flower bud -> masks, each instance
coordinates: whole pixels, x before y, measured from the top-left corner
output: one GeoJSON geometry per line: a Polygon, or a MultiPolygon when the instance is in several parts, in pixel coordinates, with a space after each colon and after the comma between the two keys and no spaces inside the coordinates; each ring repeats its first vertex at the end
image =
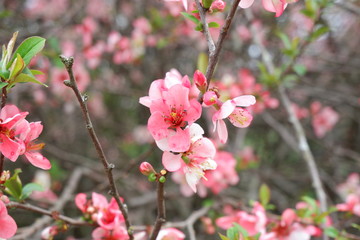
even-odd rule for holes
{"type": "Polygon", "coordinates": [[[148,179],[150,182],[154,182],[156,180],[156,176],[155,173],[150,173],[148,177],[148,179]]]}
{"type": "Polygon", "coordinates": [[[146,162],[142,162],[139,168],[140,171],[143,175],[148,176],[152,173],[156,174],[154,173],[156,173],[154,169],[150,163],[146,162]]]}
{"type": "Polygon", "coordinates": [[[217,94],[213,91],[208,91],[204,94],[203,98],[203,102],[206,106],[210,106],[216,103],[217,103],[218,98],[217,94]]]}
{"type": "Polygon", "coordinates": [[[203,73],[198,70],[196,70],[194,74],[194,82],[198,89],[203,93],[206,91],[207,83],[206,77],[205,77],[203,73]]]}
{"type": "Polygon", "coordinates": [[[214,0],[216,1],[212,2],[210,9],[211,12],[223,12],[226,6],[226,3],[222,0],[214,0]]]}
{"type": "Polygon", "coordinates": [[[10,177],[10,172],[7,170],[5,170],[1,173],[0,178],[0,184],[4,184],[10,177]]]}
{"type": "Polygon", "coordinates": [[[164,183],[166,180],[167,179],[163,176],[162,175],[159,179],[159,182],[164,183]]]}

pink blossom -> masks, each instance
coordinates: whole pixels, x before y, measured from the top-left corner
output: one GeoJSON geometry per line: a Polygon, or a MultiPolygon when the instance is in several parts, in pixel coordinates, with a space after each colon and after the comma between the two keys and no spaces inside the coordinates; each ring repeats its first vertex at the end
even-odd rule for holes
{"type": "Polygon", "coordinates": [[[171,172],[179,171],[180,170],[185,173],[185,177],[188,184],[193,191],[196,192],[196,186],[201,178],[205,178],[205,170],[212,170],[216,169],[216,163],[213,159],[216,153],[216,150],[214,145],[209,139],[201,137],[204,132],[202,128],[198,124],[194,124],[189,127],[189,132],[191,140],[191,144],[187,150],[181,153],[177,154],[168,151],[164,151],[162,159],[162,163],[167,170],[171,172]]]}
{"type": "Polygon", "coordinates": [[[88,67],[91,69],[95,69],[100,64],[102,55],[104,53],[106,46],[104,42],[100,41],[95,44],[96,45],[91,45],[84,49],[83,53],[85,58],[87,62],[88,67]]]}
{"type": "MultiPolygon", "coordinates": [[[[292,3],[298,1],[296,0],[262,0],[262,4],[265,10],[266,10],[270,12],[275,12],[277,17],[281,16],[288,3],[292,3]]],[[[254,2],[254,0],[241,0],[239,4],[240,7],[243,8],[249,8],[254,2]]]]}
{"type": "Polygon", "coordinates": [[[267,220],[265,209],[262,207],[260,203],[256,202],[255,202],[253,207],[252,214],[248,214],[247,212],[243,211],[238,211],[234,213],[230,216],[227,216],[221,217],[216,220],[216,224],[221,228],[226,229],[232,227],[234,222],[239,224],[242,227],[248,232],[250,236],[252,236],[258,233],[262,233],[262,234],[266,232],[266,228],[267,220]]]}
{"type": "MultiPolygon", "coordinates": [[[[185,238],[185,234],[179,230],[175,228],[163,228],[165,229],[161,229],[156,239],[157,240],[184,240],[185,238]]],[[[137,240],[145,240],[147,239],[147,235],[146,232],[139,232],[134,235],[134,239],[137,240]]]]}
{"type": "Polygon", "coordinates": [[[343,211],[350,212],[358,216],[360,216],[360,196],[353,194],[347,195],[346,202],[341,204],[337,204],[336,207],[339,211],[343,211]]]}
{"type": "Polygon", "coordinates": [[[119,227],[115,228],[112,230],[105,229],[100,227],[97,227],[92,233],[93,240],[105,240],[103,239],[110,240],[125,240],[129,239],[129,237],[125,228],[123,227],[119,227]]]}
{"type": "Polygon", "coordinates": [[[217,94],[213,91],[208,91],[204,94],[203,98],[203,102],[206,106],[210,106],[216,103],[217,103],[218,99],[218,98],[217,94]]]}
{"type": "MultiPolygon", "coordinates": [[[[16,106],[12,105],[7,105],[1,109],[0,116],[0,150],[3,155],[12,161],[16,161],[16,160],[21,153],[22,149],[22,145],[16,141],[15,135],[19,134],[15,130],[16,125],[24,119],[28,114],[28,112],[20,112],[16,106]]],[[[23,129],[23,131],[27,131],[27,129],[23,129]]]]}
{"type": "Polygon", "coordinates": [[[0,200],[0,238],[6,238],[4,239],[10,238],[15,235],[17,228],[17,227],[16,223],[12,217],[8,215],[8,212],[6,207],[4,203],[0,200]]]}
{"type": "Polygon", "coordinates": [[[156,173],[154,169],[150,163],[146,162],[142,162],[140,165],[139,169],[142,174],[146,176],[148,176],[152,173],[156,173]]]}
{"type": "Polygon", "coordinates": [[[201,182],[207,187],[211,189],[214,194],[219,194],[222,190],[226,189],[230,185],[234,185],[238,183],[239,177],[236,171],[236,160],[231,153],[223,151],[218,151],[215,156],[214,159],[217,164],[216,171],[208,171],[205,173],[205,177],[208,181],[204,180],[201,182]]]}
{"type": "Polygon", "coordinates": [[[238,107],[239,106],[247,107],[255,104],[256,100],[254,96],[250,95],[242,95],[244,96],[237,97],[233,99],[228,100],[222,104],[219,100],[217,104],[219,107],[218,111],[213,115],[212,120],[214,127],[214,132],[217,128],[217,132],[221,142],[224,143],[227,141],[228,135],[226,125],[223,119],[228,118],[233,125],[237,127],[244,128],[249,126],[253,118],[251,114],[245,109],[238,107]]]}
{"type": "Polygon", "coordinates": [[[210,11],[216,12],[220,12],[224,11],[224,10],[226,6],[226,2],[225,2],[222,0],[216,0],[212,2],[210,9],[210,11]]]}
{"type": "Polygon", "coordinates": [[[337,191],[341,196],[344,199],[346,199],[349,194],[354,194],[358,196],[360,196],[360,177],[358,173],[351,173],[345,182],[337,186],[337,191]]]}
{"type": "Polygon", "coordinates": [[[194,73],[193,79],[196,86],[201,92],[205,92],[207,85],[207,80],[203,73],[201,71],[197,70],[194,73]]]}
{"type": "Polygon", "coordinates": [[[321,104],[318,102],[313,102],[310,107],[311,108],[311,112],[313,116],[312,121],[312,125],[314,129],[315,135],[319,138],[320,138],[324,137],[327,132],[331,131],[339,119],[339,114],[334,110],[330,107],[327,107],[321,108],[321,104]]]}
{"type": "Polygon", "coordinates": [[[181,1],[185,10],[187,11],[188,9],[188,0],[165,0],[163,1],[172,2],[180,2],[181,1]]]}
{"type": "Polygon", "coordinates": [[[30,123],[25,120],[23,120],[20,127],[23,129],[27,129],[27,131],[22,130],[20,134],[19,139],[22,143],[23,145],[22,151],[20,152],[21,156],[23,153],[25,156],[31,164],[37,167],[42,169],[47,170],[51,168],[51,165],[48,159],[44,157],[41,153],[37,151],[40,150],[46,145],[43,143],[35,143],[36,139],[38,138],[41,133],[43,129],[43,125],[39,122],[32,122],[30,123]]]}
{"type": "Polygon", "coordinates": [[[190,140],[189,129],[187,127],[201,117],[201,105],[195,99],[189,100],[189,89],[182,85],[178,84],[171,87],[169,90],[162,93],[163,99],[156,100],[152,101],[150,107],[151,115],[148,121],[148,128],[160,148],[164,151],[183,152],[188,150],[190,146],[190,140]]]}

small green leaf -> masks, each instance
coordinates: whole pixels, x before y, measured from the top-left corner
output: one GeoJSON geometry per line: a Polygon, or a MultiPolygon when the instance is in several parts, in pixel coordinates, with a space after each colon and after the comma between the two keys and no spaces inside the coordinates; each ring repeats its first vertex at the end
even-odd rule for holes
{"type": "Polygon", "coordinates": [[[358,224],[352,223],[354,224],[351,224],[352,227],[360,231],[360,225],[358,224]]]}
{"type": "Polygon", "coordinates": [[[218,233],[221,239],[222,240],[231,240],[229,238],[220,233],[218,233]]]}
{"type": "Polygon", "coordinates": [[[197,69],[198,69],[203,73],[205,73],[208,65],[208,55],[203,52],[202,52],[198,55],[197,64],[197,69]]]}
{"type": "Polygon", "coordinates": [[[46,39],[37,36],[33,36],[26,39],[21,43],[15,52],[13,57],[11,61],[8,63],[7,68],[9,68],[17,55],[18,53],[22,57],[25,63],[25,66],[27,66],[32,58],[44,48],[46,39]]]}
{"type": "Polygon", "coordinates": [[[210,8],[213,1],[214,0],[203,0],[202,2],[203,6],[205,9],[209,9],[210,8]]]}
{"type": "Polygon", "coordinates": [[[24,83],[28,82],[35,83],[42,85],[46,87],[49,87],[46,84],[42,83],[34,78],[26,74],[22,73],[9,85],[8,84],[8,89],[10,89],[14,84],[19,83],[24,83]]]}
{"type": "Polygon", "coordinates": [[[10,74],[9,79],[11,79],[15,78],[22,72],[25,67],[25,64],[22,58],[18,53],[14,61],[9,70],[10,70],[10,74]]]}
{"type": "Polygon", "coordinates": [[[7,79],[5,80],[9,79],[10,75],[10,71],[7,70],[3,71],[0,69],[0,77],[3,79],[7,79]]]}
{"type": "Polygon", "coordinates": [[[328,32],[329,32],[330,28],[329,30],[329,27],[325,26],[321,26],[319,27],[312,33],[310,37],[311,41],[313,41],[317,39],[321,36],[328,32]]]}
{"type": "Polygon", "coordinates": [[[271,194],[269,187],[265,184],[262,184],[259,190],[259,195],[260,201],[262,205],[262,206],[266,206],[269,203],[271,194]]]}
{"type": "Polygon", "coordinates": [[[324,232],[327,236],[335,238],[338,236],[339,236],[339,232],[336,228],[332,227],[329,227],[325,229],[324,232]]]}
{"type": "Polygon", "coordinates": [[[290,40],[286,34],[280,31],[277,31],[276,34],[282,41],[286,49],[292,49],[292,45],[290,40]]]}
{"type": "Polygon", "coordinates": [[[22,191],[22,184],[18,174],[22,172],[21,169],[15,169],[14,173],[11,177],[11,178],[7,180],[4,184],[5,188],[6,186],[5,190],[8,194],[17,200],[20,200],[20,198],[22,191]]]}
{"type": "Polygon", "coordinates": [[[24,200],[30,196],[33,191],[44,191],[43,185],[42,187],[40,184],[34,183],[29,183],[27,184],[23,187],[22,192],[20,198],[20,200],[24,200]]]}
{"type": "Polygon", "coordinates": [[[307,70],[307,69],[304,65],[300,64],[296,64],[293,66],[293,70],[300,76],[304,76],[306,74],[307,70]]]}
{"type": "Polygon", "coordinates": [[[200,22],[199,18],[198,20],[194,15],[184,12],[181,12],[182,15],[189,20],[195,23],[195,24],[199,24],[200,22]]]}
{"type": "Polygon", "coordinates": [[[239,231],[234,227],[230,227],[232,228],[227,229],[227,237],[231,240],[238,240],[240,236],[239,235],[239,231]]]}
{"type": "Polygon", "coordinates": [[[195,28],[196,31],[201,31],[199,32],[203,31],[203,26],[201,22],[199,22],[195,28]]]}
{"type": "Polygon", "coordinates": [[[216,22],[209,22],[208,25],[209,28],[218,28],[221,26],[216,22]]]}
{"type": "Polygon", "coordinates": [[[243,227],[236,223],[233,223],[235,229],[244,237],[248,237],[249,235],[246,229],[243,228],[243,227]]]}
{"type": "Polygon", "coordinates": [[[45,74],[41,71],[39,70],[35,70],[33,69],[29,71],[34,75],[43,75],[45,74]]]}
{"type": "Polygon", "coordinates": [[[1,89],[9,84],[6,82],[0,82],[0,89],[1,89]]]}

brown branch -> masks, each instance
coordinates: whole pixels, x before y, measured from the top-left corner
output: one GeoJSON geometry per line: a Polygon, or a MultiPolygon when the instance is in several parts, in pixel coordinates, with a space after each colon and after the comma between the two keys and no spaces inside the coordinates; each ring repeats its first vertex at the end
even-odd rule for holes
{"type": "Polygon", "coordinates": [[[157,213],[157,217],[153,230],[149,239],[152,240],[156,240],[157,237],[159,232],[160,232],[162,226],[166,221],[166,217],[164,191],[164,183],[158,181],[157,186],[157,209],[158,207],[157,213]]]}
{"type": "MultiPolygon", "coordinates": [[[[228,32],[231,24],[236,12],[238,5],[241,0],[234,0],[229,13],[226,18],[225,23],[222,27],[220,33],[218,40],[215,46],[212,39],[210,34],[208,28],[206,21],[206,10],[200,5],[199,0],[195,0],[200,14],[201,21],[203,25],[204,30],[204,34],[207,40],[209,52],[209,62],[207,67],[205,76],[207,80],[207,89],[209,86],[209,84],[214,72],[217,63],[219,58],[219,55],[228,32]]],[[[202,97],[203,93],[200,93],[198,100],[202,101],[202,97]]]]}
{"type": "Polygon", "coordinates": [[[92,225],[87,222],[81,220],[77,220],[60,214],[56,211],[52,211],[41,208],[40,207],[29,204],[16,202],[10,202],[6,204],[7,209],[8,208],[13,208],[22,209],[33,212],[48,216],[49,216],[55,220],[60,220],[68,224],[76,226],[90,225],[92,225]]]}
{"type": "Polygon", "coordinates": [[[91,120],[86,103],[87,96],[81,94],[78,88],[73,72],[73,64],[74,60],[72,56],[68,58],[64,56],[60,56],[61,60],[65,66],[71,80],[64,81],[64,84],[72,89],[80,105],[84,120],[90,137],[92,141],[97,152],[99,158],[103,166],[109,182],[110,188],[110,193],[115,199],[124,217],[125,223],[130,239],[130,240],[134,239],[129,219],[126,207],[125,206],[120,199],[120,198],[113,176],[112,171],[115,167],[115,164],[109,163],[102,148],[92,124],[91,120]]]}

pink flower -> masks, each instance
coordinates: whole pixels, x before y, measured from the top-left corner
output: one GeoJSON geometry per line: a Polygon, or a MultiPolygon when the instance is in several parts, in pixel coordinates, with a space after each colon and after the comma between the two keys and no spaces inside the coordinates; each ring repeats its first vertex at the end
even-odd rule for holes
{"type": "Polygon", "coordinates": [[[216,1],[212,2],[210,9],[211,11],[216,12],[220,12],[224,11],[224,10],[226,6],[226,2],[225,2],[222,0],[214,0],[216,1]]]}
{"type": "Polygon", "coordinates": [[[321,103],[317,102],[313,102],[310,107],[311,109],[311,113],[313,114],[312,125],[314,129],[315,135],[319,138],[320,138],[324,137],[327,132],[331,131],[336,123],[338,122],[339,118],[339,114],[334,110],[330,107],[326,107],[322,108],[321,103]]]}
{"type": "Polygon", "coordinates": [[[16,223],[12,217],[8,215],[7,209],[4,203],[0,200],[0,238],[6,238],[4,239],[10,238],[15,235],[17,228],[17,227],[16,223]]]}
{"type": "Polygon", "coordinates": [[[265,210],[261,205],[260,203],[256,202],[255,202],[253,207],[252,214],[248,214],[247,212],[243,211],[238,211],[233,214],[234,215],[221,217],[216,220],[216,224],[221,228],[226,229],[232,227],[234,222],[239,224],[242,227],[248,232],[250,236],[252,236],[258,233],[262,233],[262,234],[266,232],[266,227],[267,219],[265,210]]]}
{"type": "Polygon", "coordinates": [[[154,169],[150,163],[146,162],[142,162],[140,165],[139,169],[142,174],[146,176],[148,176],[152,173],[156,173],[154,169]]]}
{"type": "Polygon", "coordinates": [[[219,194],[222,190],[226,189],[230,185],[234,185],[239,182],[239,177],[236,171],[236,160],[231,153],[223,151],[218,151],[215,156],[214,159],[217,164],[216,171],[207,171],[205,175],[207,181],[201,181],[205,186],[211,189],[214,194],[219,194]]]}
{"type": "MultiPolygon", "coordinates": [[[[275,12],[277,17],[281,16],[288,3],[292,3],[298,1],[296,0],[262,0],[262,4],[265,10],[266,10],[270,12],[275,12]]],[[[241,0],[239,4],[240,7],[243,8],[247,8],[251,6],[254,2],[254,0],[241,0]]]]}
{"type": "Polygon", "coordinates": [[[188,9],[188,0],[166,0],[164,1],[171,2],[180,2],[181,1],[183,5],[185,10],[187,11],[188,9]]]}
{"type": "MultiPolygon", "coordinates": [[[[164,228],[166,229],[161,229],[156,239],[157,240],[184,240],[185,238],[185,234],[177,229],[175,228],[164,228]]],[[[145,240],[147,239],[147,235],[146,232],[139,232],[134,235],[134,239],[137,240],[145,240]]]]}
{"type": "Polygon", "coordinates": [[[249,126],[253,118],[251,114],[245,109],[236,106],[241,106],[246,107],[255,104],[256,100],[254,96],[250,95],[242,95],[244,96],[237,97],[233,99],[228,100],[222,104],[219,100],[218,102],[219,110],[213,115],[212,119],[214,126],[214,132],[217,128],[217,132],[221,142],[224,143],[227,141],[228,134],[225,122],[224,123],[223,119],[228,118],[233,125],[237,127],[244,128],[249,126]]]}
{"type": "Polygon", "coordinates": [[[21,129],[27,129],[27,132],[26,130],[22,130],[20,134],[19,139],[22,142],[23,146],[22,150],[20,154],[24,154],[25,156],[31,164],[39,168],[46,170],[50,169],[51,167],[50,161],[46,158],[40,153],[37,151],[42,149],[45,145],[44,143],[35,143],[36,139],[38,138],[41,133],[43,129],[43,125],[39,122],[32,122],[30,123],[25,120],[24,120],[19,124],[21,128],[21,129]]]}
{"type": "MultiPolygon", "coordinates": [[[[20,154],[22,149],[22,145],[17,142],[15,136],[19,133],[16,133],[15,129],[16,125],[24,119],[28,114],[28,112],[20,112],[16,106],[12,105],[7,105],[0,111],[0,150],[3,155],[12,161],[16,161],[16,160],[20,154]]],[[[27,131],[24,128],[23,131],[27,131]]]]}
{"type": "Polygon", "coordinates": [[[341,204],[337,204],[336,207],[339,211],[345,211],[350,212],[358,216],[360,216],[360,196],[354,194],[350,194],[346,199],[346,202],[341,204]]]}
{"type": "Polygon", "coordinates": [[[181,170],[185,173],[185,177],[188,184],[193,191],[196,192],[196,186],[201,178],[205,178],[205,170],[212,170],[216,169],[217,164],[213,159],[216,153],[215,145],[207,138],[203,138],[202,135],[204,132],[202,128],[197,124],[192,124],[189,129],[189,133],[191,138],[191,143],[187,151],[181,153],[175,154],[168,151],[164,151],[162,159],[162,162],[164,166],[168,171],[173,172],[181,170]]]}
{"type": "Polygon", "coordinates": [[[360,177],[358,173],[351,173],[345,182],[337,186],[337,191],[341,196],[344,199],[346,199],[349,194],[354,194],[358,196],[360,196],[360,177]]]}
{"type": "Polygon", "coordinates": [[[92,233],[93,240],[105,240],[103,239],[110,240],[125,240],[129,239],[129,237],[127,233],[127,230],[123,227],[119,227],[115,228],[112,230],[105,229],[100,227],[97,227],[92,233]]]}
{"type": "Polygon", "coordinates": [[[195,99],[189,100],[189,89],[179,84],[178,84],[171,87],[169,90],[162,93],[163,99],[156,100],[152,101],[150,107],[151,115],[148,121],[148,129],[156,141],[160,149],[164,151],[183,152],[188,150],[190,146],[190,140],[189,129],[187,127],[201,117],[201,105],[195,99]]]}

